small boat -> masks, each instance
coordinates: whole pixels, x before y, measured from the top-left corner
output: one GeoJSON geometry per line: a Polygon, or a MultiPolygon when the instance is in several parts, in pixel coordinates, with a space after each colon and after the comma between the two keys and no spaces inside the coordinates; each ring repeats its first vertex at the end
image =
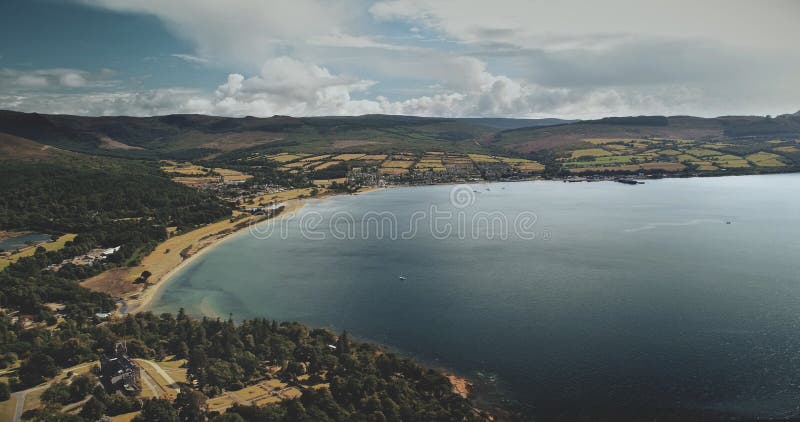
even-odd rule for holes
{"type": "Polygon", "coordinates": [[[407,280],[407,277],[402,275],[401,274],[398,278],[403,281],[407,280]]]}

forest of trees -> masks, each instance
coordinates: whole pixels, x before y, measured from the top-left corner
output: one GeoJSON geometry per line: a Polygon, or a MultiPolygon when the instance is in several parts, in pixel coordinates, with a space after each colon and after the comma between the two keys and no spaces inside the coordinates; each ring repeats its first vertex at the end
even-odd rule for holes
{"type": "Polygon", "coordinates": [[[325,329],[312,329],[297,323],[282,323],[261,319],[245,321],[237,325],[231,320],[189,318],[181,310],[177,315],[144,313],[126,316],[123,320],[101,326],[71,321],[56,331],[41,329],[22,330],[9,324],[8,318],[0,318],[0,355],[15,354],[24,361],[12,388],[36,384],[56,374],[59,369],[98,358],[100,354],[113,349],[115,343],[125,338],[130,356],[158,360],[170,355],[188,359],[187,368],[191,385],[186,384],[174,404],[164,400],[140,401],[119,395],[110,395],[101,388],[89,388],[84,385],[95,383],[81,379],[76,386],[53,384],[43,397],[43,401],[62,404],[84,399],[91,393],[91,397],[80,416],[68,416],[58,413],[59,406],[46,407],[37,415],[40,420],[94,420],[103,415],[114,415],[141,409],[140,421],[161,420],[201,421],[205,420],[292,421],[300,420],[317,421],[425,421],[481,420],[485,417],[472,408],[469,401],[452,392],[450,381],[438,370],[427,369],[406,358],[400,357],[377,346],[350,340],[345,332],[338,336],[325,329]],[[267,372],[267,365],[279,366],[281,380],[302,388],[302,397],[261,407],[235,406],[222,416],[206,411],[205,398],[215,396],[223,390],[236,390],[272,375],[267,372]],[[316,389],[302,387],[296,377],[308,375],[310,383],[329,383],[330,388],[316,389]]]}
{"type": "MultiPolygon", "coordinates": [[[[167,226],[185,230],[229,216],[231,207],[213,196],[172,182],[152,163],[103,158],[95,162],[64,162],[42,163],[3,161],[0,171],[0,229],[26,229],[54,234],[77,233],[61,250],[46,251],[43,247],[0,272],[0,370],[19,365],[7,383],[0,382],[0,401],[8,400],[9,392],[36,386],[56,376],[64,368],[95,360],[112,350],[117,341],[125,340],[130,356],[158,360],[170,355],[186,359],[189,382],[174,402],[162,399],[142,400],[105,391],[92,374],[73,377],[70,383],[54,382],[42,393],[42,407],[25,415],[42,421],[93,421],[104,417],[140,410],[139,421],[353,421],[483,420],[467,400],[452,392],[450,381],[439,371],[431,370],[372,345],[351,341],[346,334],[338,336],[328,330],[312,329],[296,323],[281,323],[260,319],[235,324],[230,320],[188,318],[181,310],[177,315],[142,313],[100,325],[93,315],[115,309],[116,303],[111,297],[81,288],[77,281],[116,266],[134,264],[167,237],[167,226]],[[222,416],[206,410],[205,399],[261,380],[273,375],[302,390],[300,398],[260,407],[234,406],[222,416]],[[45,267],[96,248],[122,247],[105,261],[93,266],[66,265],[55,273],[45,267]],[[61,414],[62,405],[86,400],[78,414],[61,414]],[[296,377],[306,375],[309,382],[329,384],[329,388],[313,389],[303,386],[296,377]],[[44,305],[50,302],[65,304],[61,321],[44,305]],[[31,316],[37,324],[24,327],[21,317],[12,322],[12,314],[31,316]],[[281,368],[277,374],[268,373],[268,366],[281,368]]],[[[255,182],[276,181],[273,167],[265,167],[255,182]]]]}
{"type": "Polygon", "coordinates": [[[157,167],[141,163],[107,159],[114,169],[94,166],[32,163],[5,161],[0,168],[0,229],[23,229],[57,233],[77,233],[76,238],[60,250],[47,252],[40,247],[33,256],[20,259],[0,273],[0,307],[35,316],[44,321],[51,317],[42,304],[50,302],[63,303],[68,307],[63,311],[72,319],[85,320],[98,311],[107,311],[114,308],[114,302],[110,297],[81,288],[76,282],[114,266],[135,264],[160,242],[167,239],[167,226],[190,229],[231,215],[229,206],[211,196],[177,184],[159,174],[157,167]],[[65,265],[59,272],[45,271],[47,266],[84,253],[94,248],[117,247],[122,247],[104,262],[93,266],[65,265]]]}

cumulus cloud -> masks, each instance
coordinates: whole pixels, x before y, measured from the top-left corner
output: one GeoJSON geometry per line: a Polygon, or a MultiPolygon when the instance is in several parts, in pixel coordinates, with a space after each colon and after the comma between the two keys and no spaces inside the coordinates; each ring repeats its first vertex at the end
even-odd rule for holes
{"type": "MultiPolygon", "coordinates": [[[[212,62],[231,74],[215,88],[197,89],[166,88],[141,92],[93,93],[58,97],[88,114],[190,112],[238,116],[283,114],[308,115],[379,113],[453,116],[575,117],[586,118],[626,114],[683,114],[714,115],[734,113],[776,114],[796,109],[800,91],[800,56],[794,53],[800,29],[795,21],[800,12],[800,3],[792,0],[775,0],[768,2],[713,0],[698,3],[690,0],[644,2],[631,0],[538,2],[526,0],[346,0],[334,2],[319,0],[233,0],[222,3],[215,0],[75,0],[99,8],[157,16],[175,35],[192,43],[196,50],[171,56],[192,63],[212,62]]],[[[4,97],[2,107],[32,107],[35,92],[94,87],[97,75],[62,69],[57,73],[0,70],[0,87],[15,96],[4,97]]],[[[60,107],[52,97],[41,96],[41,112],[60,107]]]]}
{"type": "Polygon", "coordinates": [[[71,88],[75,88],[82,87],[86,85],[86,80],[82,74],[77,72],[67,72],[62,74],[59,78],[59,82],[62,86],[71,88]]]}
{"type": "Polygon", "coordinates": [[[91,86],[97,87],[112,84],[113,72],[107,69],[94,73],[81,70],[60,68],[24,70],[5,68],[0,68],[0,87],[8,91],[52,89],[70,89],[91,86]]]}
{"type": "Polygon", "coordinates": [[[26,74],[21,74],[8,80],[12,86],[15,85],[19,87],[26,88],[46,88],[49,84],[48,80],[45,76],[26,74]]]}
{"type": "Polygon", "coordinates": [[[685,104],[697,99],[701,93],[676,90],[666,91],[655,94],[642,92],[627,92],[611,89],[572,89],[543,87],[529,82],[491,73],[484,62],[471,58],[464,59],[470,64],[461,63],[462,74],[446,87],[436,87],[444,92],[398,100],[368,94],[376,82],[337,74],[324,67],[285,56],[266,61],[258,74],[247,77],[233,73],[211,93],[190,89],[161,89],[136,92],[92,93],[84,94],[22,95],[0,97],[0,107],[21,110],[92,115],[135,115],[140,116],[177,113],[194,113],[229,116],[314,115],[357,115],[373,113],[455,117],[464,116],[491,116],[530,117],[553,116],[591,118],[618,112],[631,114],[643,109],[667,113],[670,103],[679,102],[685,104]]]}

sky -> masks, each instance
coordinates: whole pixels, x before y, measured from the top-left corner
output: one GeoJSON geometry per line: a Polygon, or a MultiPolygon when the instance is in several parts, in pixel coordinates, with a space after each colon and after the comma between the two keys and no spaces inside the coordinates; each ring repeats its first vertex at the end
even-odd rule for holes
{"type": "Polygon", "coordinates": [[[592,118],[635,115],[775,115],[800,111],[800,0],[671,0],[667,1],[613,0],[597,1],[479,0],[0,0],[0,109],[80,115],[127,115],[142,116],[189,113],[229,116],[402,114],[407,115],[461,117],[592,118]]]}

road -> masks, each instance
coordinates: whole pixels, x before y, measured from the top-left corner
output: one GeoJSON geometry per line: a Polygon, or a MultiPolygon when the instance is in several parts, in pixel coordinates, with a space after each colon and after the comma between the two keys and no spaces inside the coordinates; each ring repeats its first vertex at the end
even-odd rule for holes
{"type": "MultiPolygon", "coordinates": [[[[24,405],[26,396],[30,393],[35,391],[49,387],[59,377],[57,377],[52,380],[44,384],[24,390],[13,393],[11,394],[16,400],[15,410],[13,420],[13,422],[20,422],[24,409],[24,405]]],[[[93,365],[93,363],[89,363],[91,364],[87,364],[76,366],[69,369],[72,371],[93,365]]]]}
{"type": "Polygon", "coordinates": [[[164,378],[167,382],[170,387],[175,389],[176,394],[180,392],[178,385],[174,379],[165,371],[160,366],[155,363],[151,361],[145,360],[141,360],[151,366],[160,376],[164,378]]]}
{"type": "Polygon", "coordinates": [[[49,387],[50,383],[45,384],[25,390],[19,391],[11,394],[16,400],[15,411],[14,413],[13,422],[20,422],[24,410],[24,406],[26,395],[31,392],[49,387]]]}

